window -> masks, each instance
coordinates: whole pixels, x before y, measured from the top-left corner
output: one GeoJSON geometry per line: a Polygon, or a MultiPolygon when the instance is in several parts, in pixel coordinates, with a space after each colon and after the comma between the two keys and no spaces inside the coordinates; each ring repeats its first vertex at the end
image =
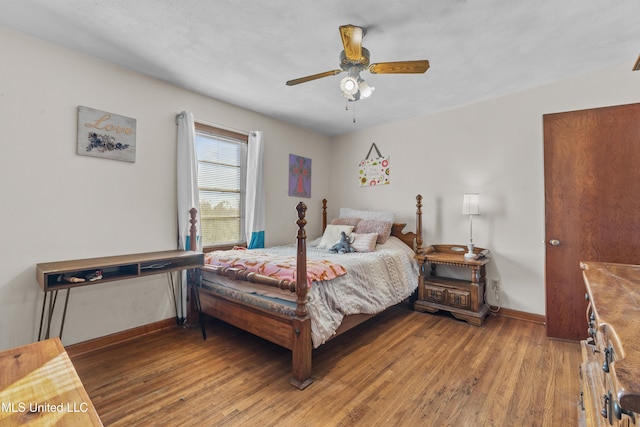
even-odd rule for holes
{"type": "Polygon", "coordinates": [[[245,186],[247,147],[248,137],[241,134],[201,124],[195,123],[195,143],[198,166],[198,183],[200,203],[200,216],[204,247],[219,246],[246,245],[244,228],[245,208],[245,186]]]}

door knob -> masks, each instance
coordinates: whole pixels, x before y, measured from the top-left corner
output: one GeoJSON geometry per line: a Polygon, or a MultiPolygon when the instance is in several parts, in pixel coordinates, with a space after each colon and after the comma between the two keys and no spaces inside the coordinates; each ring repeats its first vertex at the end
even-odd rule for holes
{"type": "Polygon", "coordinates": [[[557,246],[560,245],[560,241],[556,239],[552,239],[548,242],[553,246],[557,246]]]}

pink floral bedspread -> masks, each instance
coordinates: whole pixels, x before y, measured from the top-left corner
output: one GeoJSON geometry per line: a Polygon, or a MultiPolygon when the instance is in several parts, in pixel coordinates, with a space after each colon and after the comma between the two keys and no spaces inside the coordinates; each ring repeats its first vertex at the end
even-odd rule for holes
{"type": "MultiPolygon", "coordinates": [[[[287,256],[278,256],[257,250],[235,249],[234,250],[218,251],[210,252],[205,255],[205,264],[245,270],[259,274],[283,280],[296,281],[296,261],[295,257],[287,256]]],[[[345,267],[329,260],[307,260],[307,281],[310,288],[313,281],[317,281],[330,280],[343,275],[347,273],[345,267]]]]}

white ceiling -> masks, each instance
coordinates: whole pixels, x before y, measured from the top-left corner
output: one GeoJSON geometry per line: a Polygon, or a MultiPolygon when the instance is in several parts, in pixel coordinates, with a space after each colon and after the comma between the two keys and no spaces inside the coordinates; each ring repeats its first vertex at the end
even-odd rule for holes
{"type": "Polygon", "coordinates": [[[614,65],[628,63],[630,72],[640,50],[640,0],[400,0],[395,2],[375,0],[55,0],[0,0],[0,25],[89,54],[212,97],[326,134],[336,135],[402,119],[448,109],[614,65]],[[363,44],[371,53],[371,62],[428,59],[432,67],[423,75],[362,75],[376,90],[370,98],[347,105],[338,87],[343,74],[289,87],[284,84],[288,80],[338,68],[338,56],[342,48],[338,27],[347,23],[365,27],[367,31],[363,44]]]}

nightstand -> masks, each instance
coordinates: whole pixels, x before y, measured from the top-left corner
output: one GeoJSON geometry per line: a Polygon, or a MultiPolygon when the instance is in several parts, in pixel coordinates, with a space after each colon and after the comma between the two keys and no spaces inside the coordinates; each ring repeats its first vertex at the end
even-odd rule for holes
{"type": "Polygon", "coordinates": [[[455,317],[476,326],[481,326],[487,314],[489,309],[484,300],[484,295],[486,283],[486,272],[485,267],[489,260],[487,256],[489,251],[482,248],[473,248],[477,258],[468,258],[463,255],[467,250],[466,245],[433,245],[426,248],[424,253],[415,255],[420,267],[420,274],[418,292],[418,298],[414,303],[414,310],[433,313],[442,310],[448,311],[455,317]],[[444,265],[470,269],[470,280],[463,280],[437,276],[437,265],[444,265]],[[427,275],[426,264],[430,264],[430,271],[427,275]]]}

